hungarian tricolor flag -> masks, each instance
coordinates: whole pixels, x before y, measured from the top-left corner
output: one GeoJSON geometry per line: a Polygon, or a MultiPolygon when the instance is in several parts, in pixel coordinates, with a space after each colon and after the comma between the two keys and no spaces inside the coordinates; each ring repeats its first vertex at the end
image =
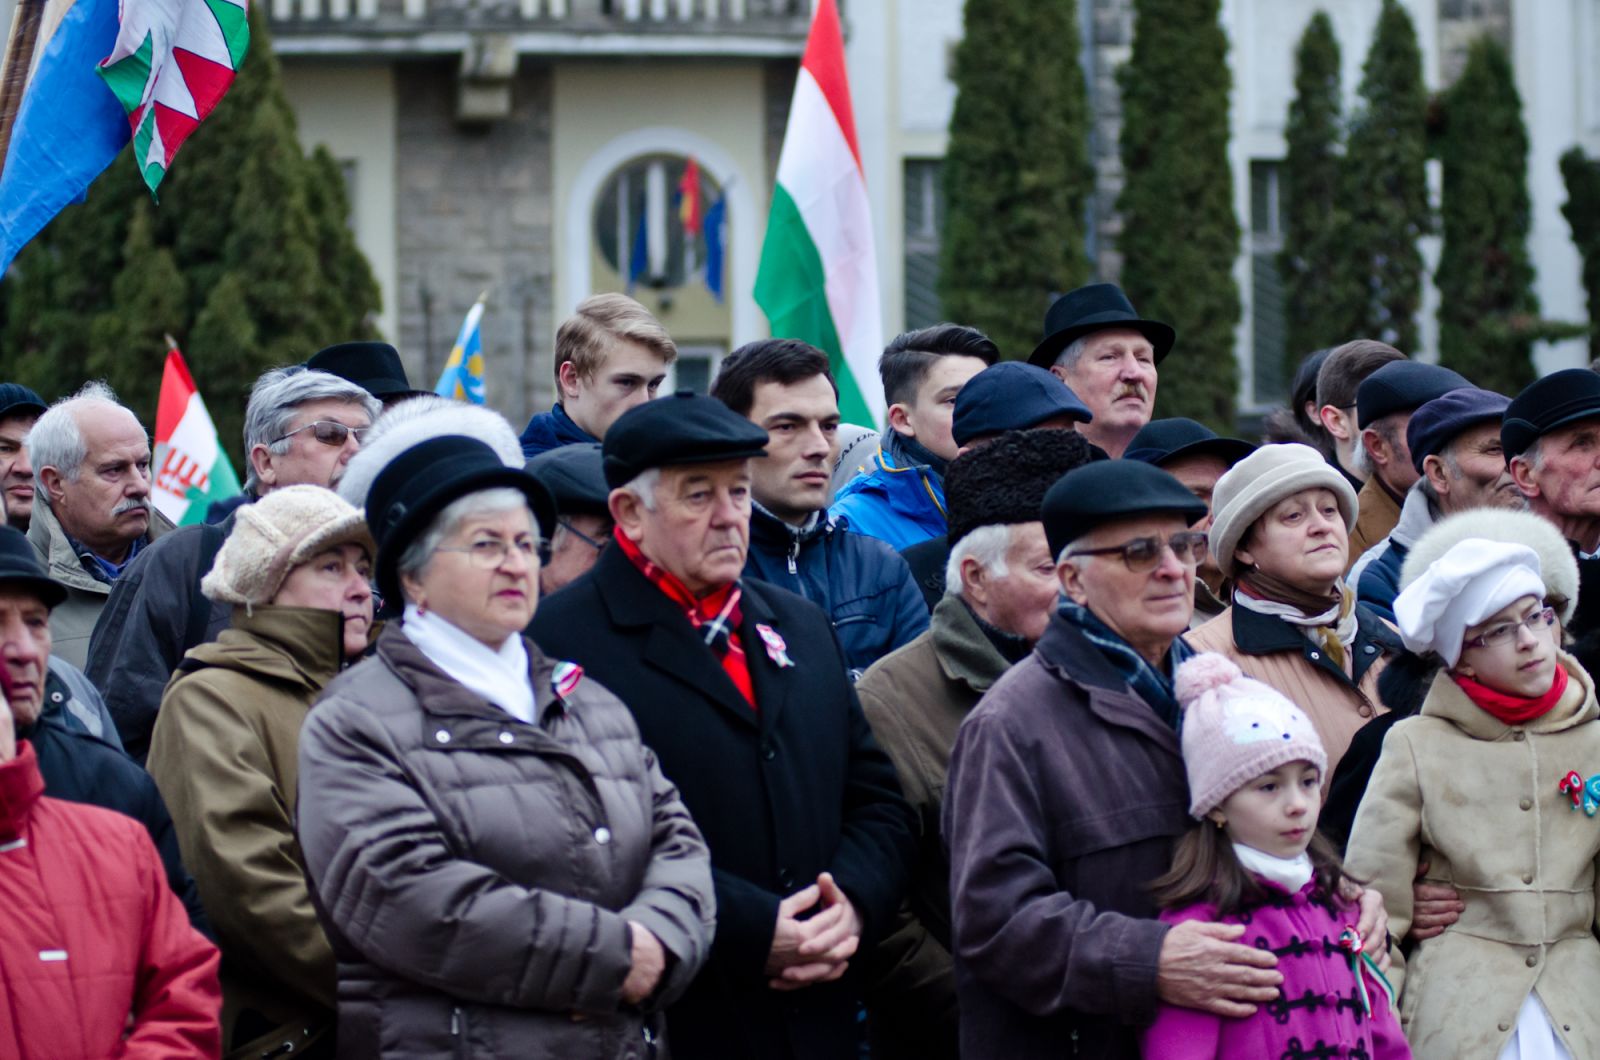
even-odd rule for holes
{"type": "Polygon", "coordinates": [[[174,344],[167,354],[157,411],[152,503],[164,515],[178,525],[202,523],[210,503],[240,494],[240,483],[219,442],[217,432],[178,349],[174,344]]]}
{"type": "Polygon", "coordinates": [[[855,129],[838,14],[834,0],[818,0],[790,110],[755,288],[755,299],[767,315],[774,336],[800,339],[828,352],[839,388],[841,413],[846,422],[880,427],[885,404],[876,366],[883,347],[875,249],[866,186],[855,129]]]}

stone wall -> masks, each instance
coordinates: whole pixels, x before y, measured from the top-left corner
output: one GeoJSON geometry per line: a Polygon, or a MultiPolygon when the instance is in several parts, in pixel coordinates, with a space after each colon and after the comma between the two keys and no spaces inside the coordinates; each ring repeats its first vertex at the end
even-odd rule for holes
{"type": "Polygon", "coordinates": [[[429,387],[436,380],[465,315],[482,290],[490,293],[481,326],[485,349],[491,354],[486,369],[491,404],[521,426],[528,414],[552,404],[553,260],[550,118],[551,95],[548,69],[524,61],[514,80],[511,117],[483,127],[462,126],[455,118],[458,60],[397,64],[398,124],[396,152],[398,279],[399,340],[412,380],[429,387]]]}

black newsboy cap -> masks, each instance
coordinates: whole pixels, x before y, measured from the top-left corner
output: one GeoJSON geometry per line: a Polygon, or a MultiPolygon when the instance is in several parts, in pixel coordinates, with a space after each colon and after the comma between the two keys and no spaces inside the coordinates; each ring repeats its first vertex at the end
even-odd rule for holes
{"type": "Polygon", "coordinates": [[[714,398],[684,390],[634,407],[617,419],[607,431],[603,443],[604,468],[607,485],[617,489],[651,468],[765,456],[768,433],[714,398]]]}
{"type": "Polygon", "coordinates": [[[550,449],[526,461],[525,470],[547,488],[554,500],[559,514],[585,514],[609,517],[608,499],[610,490],[604,475],[602,448],[601,443],[577,443],[550,449]]]}
{"type": "Polygon", "coordinates": [[[1407,360],[1386,363],[1362,381],[1357,390],[1357,421],[1360,428],[1365,429],[1378,419],[1393,413],[1414,411],[1422,405],[1453,390],[1471,386],[1470,381],[1453,370],[1437,365],[1407,360]]]}
{"type": "Polygon", "coordinates": [[[1167,512],[1181,516],[1191,526],[1207,514],[1207,506],[1171,474],[1151,464],[1124,458],[1092,462],[1063,475],[1046,493],[1041,511],[1051,554],[1057,557],[1067,545],[1100,525],[1117,520],[1167,512]]]}
{"type": "Polygon", "coordinates": [[[25,415],[39,416],[43,414],[47,407],[42,398],[33,390],[19,383],[7,382],[0,384],[0,418],[25,415]]]}
{"type": "Polygon", "coordinates": [[[1585,419],[1600,418],[1600,375],[1588,368],[1575,368],[1555,372],[1533,382],[1513,399],[1506,410],[1501,431],[1503,451],[1507,460],[1524,452],[1541,436],[1559,427],[1585,419]]]}

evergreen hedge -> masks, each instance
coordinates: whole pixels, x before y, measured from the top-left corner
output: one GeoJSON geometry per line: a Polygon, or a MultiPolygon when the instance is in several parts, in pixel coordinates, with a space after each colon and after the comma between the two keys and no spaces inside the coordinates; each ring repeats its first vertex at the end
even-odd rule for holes
{"type": "Polygon", "coordinates": [[[1562,212],[1569,224],[1574,242],[1582,257],[1582,276],[1591,327],[1588,334],[1591,361],[1600,359],[1600,328],[1593,327],[1593,322],[1600,321],[1600,161],[1588,159],[1581,148],[1575,146],[1561,156],[1560,166],[1569,199],[1562,207],[1562,212]]]}

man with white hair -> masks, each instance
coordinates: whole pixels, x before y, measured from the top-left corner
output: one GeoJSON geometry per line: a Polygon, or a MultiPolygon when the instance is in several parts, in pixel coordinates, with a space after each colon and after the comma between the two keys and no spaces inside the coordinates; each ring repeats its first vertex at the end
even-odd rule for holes
{"type": "MultiPolygon", "coordinates": [[[[205,600],[198,587],[233,525],[232,513],[221,524],[182,527],[144,552],[114,587],[88,642],[86,672],[105,698],[128,752],[142,763],[164,687],[188,649],[215,639],[231,622],[231,608],[205,600]]],[[[246,412],[243,441],[248,463],[245,491],[252,499],[296,483],[334,487],[381,409],[378,399],[357,384],[324,371],[274,368],[255,382],[246,412]]]]}
{"type": "Polygon", "coordinates": [[[955,458],[945,478],[951,544],[943,597],[934,609],[930,629],[868,669],[856,688],[875,735],[895,765],[906,797],[919,817],[919,851],[907,897],[892,931],[867,959],[869,979],[867,996],[874,1058],[954,1058],[957,1054],[957,1017],[950,926],[949,862],[941,845],[939,822],[950,752],[961,722],[1003,673],[1032,650],[1058,604],[1059,588],[1040,513],[1045,493],[1062,475],[1092,459],[1088,441],[1070,430],[1047,428],[1006,432],[955,458]]]}
{"type": "Polygon", "coordinates": [[[91,382],[69,397],[56,402],[35,423],[25,442],[36,473],[37,493],[27,536],[51,577],[68,587],[68,598],[50,614],[56,653],[77,667],[85,666],[91,633],[114,585],[140,551],[173,526],[149,504],[151,451],[145,429],[105,383],[91,382]]]}

